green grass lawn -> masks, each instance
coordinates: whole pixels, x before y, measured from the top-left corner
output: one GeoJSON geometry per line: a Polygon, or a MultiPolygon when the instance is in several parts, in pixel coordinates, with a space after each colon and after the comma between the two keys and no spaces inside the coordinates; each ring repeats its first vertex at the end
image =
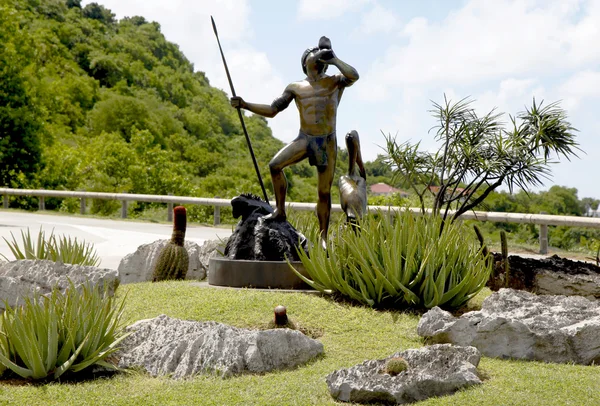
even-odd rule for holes
{"type": "MultiPolygon", "coordinates": [[[[317,295],[206,288],[195,286],[188,282],[164,282],[155,284],[147,283],[120,286],[118,296],[126,294],[125,317],[127,323],[163,314],[182,319],[218,321],[240,327],[254,328],[266,325],[270,321],[274,307],[280,304],[287,306],[289,317],[302,327],[321,335],[318,339],[324,344],[325,355],[308,364],[295,369],[258,375],[244,375],[226,379],[214,376],[199,376],[192,379],[178,381],[167,378],[154,378],[140,372],[75,383],[52,383],[40,385],[15,385],[0,381],[0,405],[313,405],[336,404],[329,394],[324,377],[336,369],[352,366],[367,359],[382,358],[401,350],[424,346],[415,331],[420,315],[395,311],[377,311],[369,308],[341,303],[317,295]]],[[[427,400],[417,405],[600,405],[600,370],[598,366],[561,365],[484,358],[479,365],[482,375],[486,377],[484,384],[448,397],[427,400]]],[[[481,294],[470,305],[475,308],[482,299],[481,294]]]]}

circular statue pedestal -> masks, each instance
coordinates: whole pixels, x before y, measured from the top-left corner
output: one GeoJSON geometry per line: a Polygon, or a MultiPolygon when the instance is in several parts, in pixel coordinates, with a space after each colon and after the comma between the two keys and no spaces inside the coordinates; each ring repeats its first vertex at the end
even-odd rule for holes
{"type": "MultiPolygon", "coordinates": [[[[235,287],[258,288],[289,289],[313,289],[300,279],[290,268],[287,262],[275,261],[234,260],[222,257],[212,257],[209,261],[208,281],[209,285],[235,287]]],[[[303,275],[308,276],[301,262],[292,262],[292,265],[303,275]]]]}

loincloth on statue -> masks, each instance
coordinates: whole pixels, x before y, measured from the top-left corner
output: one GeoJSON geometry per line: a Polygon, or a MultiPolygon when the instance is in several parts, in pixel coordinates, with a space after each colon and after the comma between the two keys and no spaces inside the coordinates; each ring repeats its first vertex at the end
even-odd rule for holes
{"type": "Polygon", "coordinates": [[[328,163],[328,147],[330,143],[334,143],[333,148],[334,154],[336,151],[336,133],[334,132],[328,135],[315,136],[306,134],[300,131],[298,137],[295,139],[306,139],[307,143],[307,153],[310,165],[318,167],[327,167],[328,163]]]}

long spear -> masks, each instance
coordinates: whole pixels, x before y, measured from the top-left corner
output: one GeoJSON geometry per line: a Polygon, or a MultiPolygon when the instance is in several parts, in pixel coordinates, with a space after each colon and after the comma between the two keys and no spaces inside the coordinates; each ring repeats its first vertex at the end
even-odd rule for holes
{"type": "MultiPolygon", "coordinates": [[[[237,111],[252,159],[257,176],[264,195],[265,200],[267,204],[270,204],[268,198],[266,190],[262,180],[255,156],[253,150],[250,139],[248,134],[240,107],[237,107],[237,111]]],[[[220,42],[215,22],[211,15],[211,20],[214,32],[218,43],[219,49],[221,54],[227,77],[230,86],[231,92],[233,97],[236,97],[236,94],[228,68],[228,67],[220,42]]]]}

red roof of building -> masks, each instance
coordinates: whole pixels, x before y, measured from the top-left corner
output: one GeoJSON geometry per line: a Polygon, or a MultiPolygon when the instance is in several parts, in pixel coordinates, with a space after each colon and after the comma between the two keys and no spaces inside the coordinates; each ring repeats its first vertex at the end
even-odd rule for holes
{"type": "Polygon", "coordinates": [[[393,187],[384,183],[378,183],[370,186],[370,189],[371,193],[381,194],[402,192],[400,191],[402,190],[393,187]]]}

